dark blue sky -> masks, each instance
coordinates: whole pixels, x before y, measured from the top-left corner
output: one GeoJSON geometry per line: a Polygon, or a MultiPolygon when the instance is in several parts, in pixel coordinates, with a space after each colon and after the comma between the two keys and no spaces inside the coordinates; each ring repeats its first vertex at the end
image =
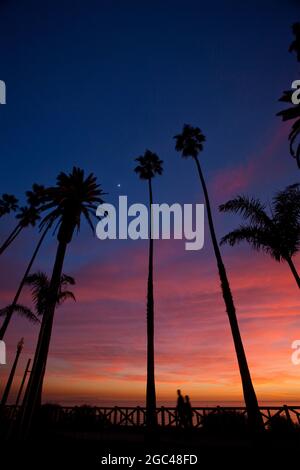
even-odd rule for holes
{"type": "MultiPolygon", "coordinates": [[[[145,187],[133,172],[133,159],[148,148],[158,153],[165,163],[165,173],[160,183],[155,183],[155,197],[161,201],[194,201],[199,195],[192,162],[184,162],[175,154],[172,136],[180,130],[184,121],[199,126],[208,137],[202,161],[209,183],[220,173],[245,165],[245,173],[253,158],[257,160],[263,155],[282,125],[275,113],[282,108],[276,100],[297,76],[296,58],[287,52],[292,39],[291,24],[297,21],[298,1],[220,1],[214,2],[184,1],[34,1],[18,2],[13,0],[0,2],[1,60],[1,78],[7,84],[7,105],[0,108],[1,192],[12,192],[20,197],[33,182],[52,184],[60,170],[68,171],[75,164],[95,173],[108,195],[107,202],[115,202],[117,194],[127,194],[132,201],[143,201],[146,197],[145,187]]],[[[286,139],[272,154],[286,167],[283,173],[261,165],[259,179],[252,176],[251,189],[263,197],[269,197],[274,189],[291,182],[296,166],[288,154],[286,139]]]]}

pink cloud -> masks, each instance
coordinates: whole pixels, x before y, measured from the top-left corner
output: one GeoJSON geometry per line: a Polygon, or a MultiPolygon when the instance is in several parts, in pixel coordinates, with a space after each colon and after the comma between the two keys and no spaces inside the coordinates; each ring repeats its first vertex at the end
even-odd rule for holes
{"type": "MultiPolygon", "coordinates": [[[[77,303],[69,303],[57,310],[45,385],[45,399],[62,399],[64,393],[68,400],[85,397],[92,401],[114,397],[121,400],[129,397],[142,399],[145,385],[147,245],[141,244],[138,248],[132,246],[104,261],[100,257],[75,273],[77,284],[75,289],[77,303]]],[[[206,251],[195,253],[191,256],[184,251],[184,247],[176,243],[158,242],[156,247],[155,280],[156,352],[156,369],[158,397],[172,397],[176,385],[188,388],[194,399],[204,399],[208,397],[219,399],[236,399],[241,396],[240,380],[232,340],[220,290],[214,257],[206,251]]],[[[276,399],[286,393],[291,397],[297,395],[300,370],[290,364],[291,342],[299,336],[300,322],[299,316],[300,306],[298,289],[286,265],[276,263],[267,257],[239,248],[226,252],[225,260],[237,308],[237,312],[253,378],[260,400],[269,397],[276,399]]],[[[16,390],[27,357],[33,353],[38,328],[27,324],[22,320],[16,318],[8,334],[9,351],[12,359],[16,341],[25,334],[25,347],[14,388],[16,390]]]]}
{"type": "Polygon", "coordinates": [[[250,187],[256,184],[261,184],[270,179],[270,171],[273,179],[275,175],[282,176],[283,173],[287,171],[286,159],[288,158],[288,139],[289,127],[288,123],[280,123],[273,134],[271,138],[264,146],[262,150],[251,154],[250,156],[241,156],[241,163],[237,166],[226,168],[221,168],[213,178],[211,189],[213,194],[217,200],[223,200],[233,196],[241,192],[248,191],[250,187]],[[276,157],[279,149],[285,146],[286,150],[281,153],[278,159],[276,157]]]}

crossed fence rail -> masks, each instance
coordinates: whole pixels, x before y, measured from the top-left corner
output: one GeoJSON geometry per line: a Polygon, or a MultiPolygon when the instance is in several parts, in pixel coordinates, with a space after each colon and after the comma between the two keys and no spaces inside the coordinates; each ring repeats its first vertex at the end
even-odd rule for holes
{"type": "MultiPolygon", "coordinates": [[[[73,425],[76,421],[85,422],[92,422],[96,426],[123,426],[142,427],[146,426],[146,408],[138,406],[136,407],[118,407],[120,406],[107,407],[77,406],[73,407],[54,405],[44,405],[43,410],[44,417],[54,425],[66,424],[73,425]]],[[[264,425],[267,428],[274,418],[282,417],[291,422],[300,425],[300,406],[284,406],[268,406],[260,407],[260,411],[263,419],[264,425]]],[[[239,413],[247,417],[247,411],[245,407],[225,407],[217,406],[215,407],[193,407],[192,427],[197,428],[201,428],[206,416],[214,414],[239,413]]],[[[162,406],[156,409],[158,425],[162,427],[179,427],[181,424],[177,412],[176,407],[166,407],[162,406]]],[[[6,417],[13,420],[17,418],[20,407],[10,406],[6,406],[6,417]]]]}

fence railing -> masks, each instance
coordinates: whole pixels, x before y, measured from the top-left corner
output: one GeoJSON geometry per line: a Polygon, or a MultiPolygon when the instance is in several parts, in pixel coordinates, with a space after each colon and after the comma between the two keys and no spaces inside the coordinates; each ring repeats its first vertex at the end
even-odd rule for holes
{"type": "MultiPolygon", "coordinates": [[[[44,405],[42,408],[42,418],[47,421],[50,425],[65,425],[82,424],[98,426],[123,426],[142,427],[146,425],[146,408],[138,406],[136,407],[118,407],[120,406],[106,407],[78,406],[73,407],[54,405],[44,405]]],[[[281,417],[286,419],[286,421],[300,425],[300,406],[268,406],[260,407],[260,412],[262,416],[266,429],[274,419],[281,417]]],[[[207,416],[218,415],[227,415],[237,413],[243,416],[247,417],[247,411],[245,407],[192,407],[192,418],[189,425],[195,428],[201,428],[207,416]]],[[[162,427],[181,427],[183,422],[178,415],[176,407],[166,407],[162,406],[156,409],[158,424],[162,427]]],[[[10,406],[5,406],[5,412],[6,418],[14,420],[17,418],[20,407],[10,406]]]]}

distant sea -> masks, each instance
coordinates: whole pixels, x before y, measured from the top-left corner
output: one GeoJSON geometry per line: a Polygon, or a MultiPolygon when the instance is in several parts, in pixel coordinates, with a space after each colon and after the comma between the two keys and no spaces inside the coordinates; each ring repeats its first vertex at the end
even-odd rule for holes
{"type": "MultiPolygon", "coordinates": [[[[115,406],[124,407],[134,407],[138,406],[145,407],[145,402],[141,400],[92,400],[90,398],[72,399],[68,400],[64,399],[60,400],[44,400],[44,403],[56,403],[65,406],[74,406],[87,405],[103,407],[111,407],[115,406]]],[[[223,401],[221,400],[217,401],[203,400],[199,401],[190,399],[193,407],[210,407],[223,406],[234,407],[245,406],[243,401],[223,401]]],[[[259,406],[281,406],[285,404],[291,406],[295,406],[300,407],[300,399],[297,401],[287,399],[277,400],[260,401],[259,406]]],[[[157,407],[165,406],[166,407],[176,407],[176,398],[173,400],[157,400],[157,407]]]]}

